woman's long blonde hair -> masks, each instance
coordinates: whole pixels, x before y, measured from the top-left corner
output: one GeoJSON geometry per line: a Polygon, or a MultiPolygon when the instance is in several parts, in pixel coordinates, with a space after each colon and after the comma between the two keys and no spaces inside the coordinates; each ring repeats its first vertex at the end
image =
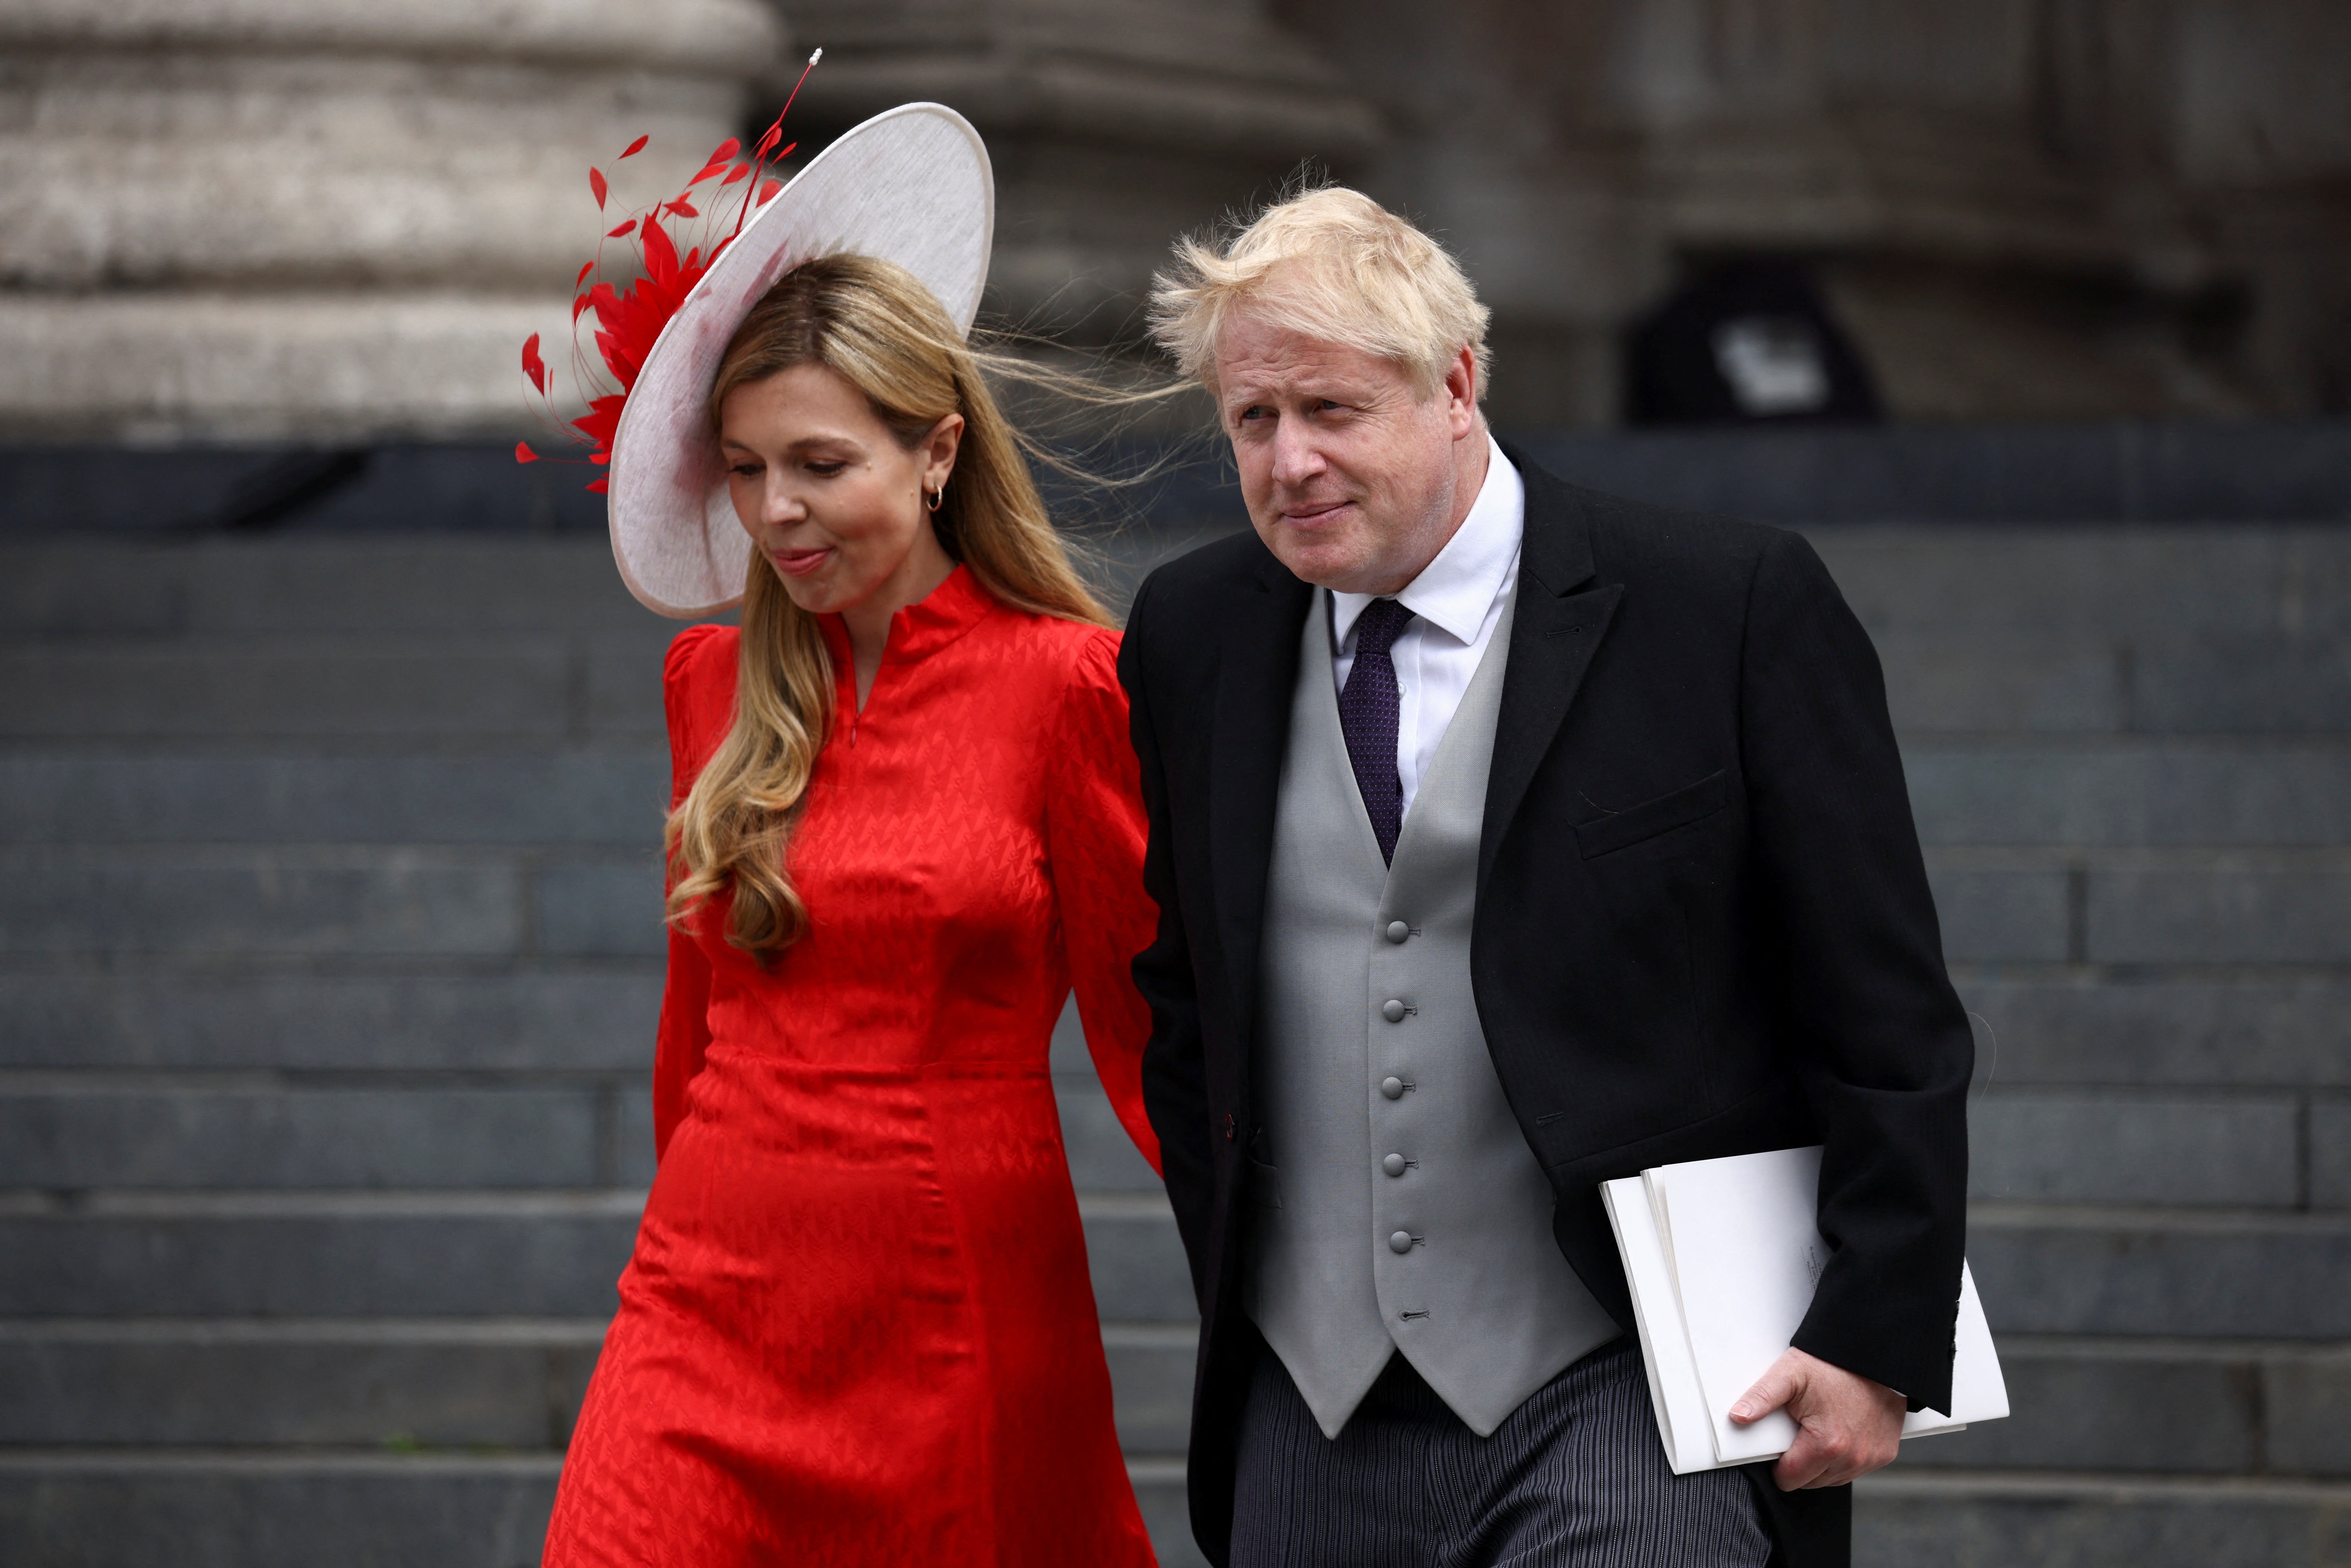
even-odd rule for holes
{"type": "MultiPolygon", "coordinates": [[[[1074,568],[1022,457],[1023,444],[981,376],[985,358],[967,346],[934,296],[910,272],[890,262],[852,255],[805,262],[780,280],[744,319],[722,360],[708,403],[714,429],[726,397],[737,388],[805,364],[822,364],[857,388],[906,450],[914,450],[944,416],[960,413],[965,422],[956,460],[931,523],[941,544],[1000,604],[1099,626],[1113,622],[1074,568]]],[[[680,928],[712,897],[732,889],[726,941],[768,964],[807,928],[808,913],[785,868],[788,836],[832,716],[836,673],[815,618],[792,602],[766,558],[748,548],[736,707],[731,728],[665,826],[665,847],[673,878],[667,918],[680,928]]]]}

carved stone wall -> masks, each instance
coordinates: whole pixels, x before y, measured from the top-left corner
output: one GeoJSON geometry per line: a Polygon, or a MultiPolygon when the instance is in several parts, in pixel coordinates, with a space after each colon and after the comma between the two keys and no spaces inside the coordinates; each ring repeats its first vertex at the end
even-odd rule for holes
{"type": "Polygon", "coordinates": [[[1622,323],[1691,264],[1730,254],[1788,253],[1811,260],[1868,356],[1897,415],[1971,418],[2310,413],[2351,408],[2351,285],[2341,265],[2351,204],[2351,8],[2325,0],[1487,0],[1435,9],[1395,0],[1281,0],[1280,16],[1329,49],[1388,113],[1397,134],[1361,168],[1365,186],[1448,230],[1498,308],[1497,409],[1526,417],[1605,418],[1616,377],[1607,363],[1622,323]]]}
{"type": "Polygon", "coordinates": [[[792,128],[810,147],[868,113],[917,97],[956,105],[988,135],[1000,187],[991,307],[1014,321],[1102,344],[1136,341],[1143,290],[1171,239],[1266,194],[1309,161],[1409,212],[1460,251],[1497,314],[1496,415],[1515,424],[1605,423],[1617,414],[1625,329],[1692,267],[1721,256],[1791,254],[1807,262],[1872,363],[1896,415],[1944,418],[2310,413],[2351,407],[2351,10],[2335,0],[0,0],[0,439],[167,439],[475,433],[518,423],[516,340],[561,320],[563,283],[597,226],[580,166],[651,131],[646,181],[773,111],[805,48],[826,47],[792,128]]]}
{"type": "Polygon", "coordinates": [[[1131,340],[1139,329],[1138,304],[1176,234],[1196,230],[1271,192],[1302,160],[1349,161],[1380,139],[1380,120],[1322,52],[1274,25],[1254,0],[786,0],[794,34],[826,51],[793,113],[804,134],[822,134],[904,100],[932,98],[965,112],[987,137],[998,180],[998,225],[988,308],[1015,322],[1100,342],[1131,340]]]}
{"type": "Polygon", "coordinates": [[[620,183],[679,179],[738,123],[745,81],[768,67],[781,39],[773,13],[747,0],[0,0],[0,428],[12,437],[154,440],[474,432],[525,420],[516,350],[529,331],[561,329],[571,273],[601,229],[584,171],[649,131],[653,145],[620,183]]]}

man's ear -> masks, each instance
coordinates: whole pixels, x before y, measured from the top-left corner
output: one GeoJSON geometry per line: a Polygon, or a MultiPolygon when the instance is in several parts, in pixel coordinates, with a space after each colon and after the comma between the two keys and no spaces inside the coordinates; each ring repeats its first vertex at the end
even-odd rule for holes
{"type": "Polygon", "coordinates": [[[1444,382],[1452,435],[1457,440],[1464,439],[1479,428],[1478,394],[1481,390],[1478,383],[1479,367],[1474,350],[1465,344],[1447,369],[1444,382]]]}

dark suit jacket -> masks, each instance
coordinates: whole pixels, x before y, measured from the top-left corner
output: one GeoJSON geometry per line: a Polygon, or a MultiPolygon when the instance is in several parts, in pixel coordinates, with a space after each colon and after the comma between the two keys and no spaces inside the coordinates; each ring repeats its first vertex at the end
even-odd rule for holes
{"type": "MultiPolygon", "coordinates": [[[[1823,1143],[1819,1228],[1834,1251],[1795,1344],[1936,1408],[1947,1408],[1963,1233],[1970,1030],[1948,976],[1875,652],[1814,552],[1794,533],[1651,507],[1566,486],[1513,454],[1526,484],[1524,547],[1483,826],[1471,966],[1482,1030],[1522,1134],[1554,1186],[1556,1242],[1601,1303],[1629,1328],[1629,1294],[1595,1186],[1656,1165],[1823,1143]]],[[[1204,1319],[1189,1468],[1193,1528],[1212,1562],[1224,1563],[1230,1528],[1235,1425],[1258,1337],[1238,1307],[1265,884],[1302,624],[1312,593],[1249,534],[1214,543],[1155,571],[1137,593],[1121,657],[1151,828],[1145,875],[1162,917],[1134,973],[1155,1014],[1144,1088],[1204,1319]]],[[[1761,1480],[1785,1563],[1839,1563],[1849,1556],[1849,1490],[1781,1493],[1761,1480]]]]}

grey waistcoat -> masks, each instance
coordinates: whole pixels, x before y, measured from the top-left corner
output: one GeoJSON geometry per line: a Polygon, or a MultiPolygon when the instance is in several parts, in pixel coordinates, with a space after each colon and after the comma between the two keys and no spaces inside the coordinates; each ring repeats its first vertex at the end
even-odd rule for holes
{"type": "Polygon", "coordinates": [[[1243,1301],[1327,1435],[1335,1437],[1396,1348],[1471,1429],[1484,1437],[1551,1377],[1619,1333],[1566,1263],[1552,1237],[1551,1188],[1517,1124],[1492,1065],[1473,1000],[1469,961],[1479,831],[1512,615],[1507,608],[1402,826],[1392,866],[1384,866],[1348,760],[1332,681],[1327,593],[1319,593],[1307,622],[1281,781],[1265,912],[1257,1095],[1265,1141],[1251,1151],[1259,1205],[1243,1301]]]}

